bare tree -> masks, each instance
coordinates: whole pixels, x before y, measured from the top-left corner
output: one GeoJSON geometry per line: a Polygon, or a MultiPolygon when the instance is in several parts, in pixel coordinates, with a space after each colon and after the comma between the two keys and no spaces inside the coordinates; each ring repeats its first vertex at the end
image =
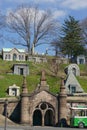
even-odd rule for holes
{"type": "Polygon", "coordinates": [[[3,36],[3,31],[2,30],[5,26],[5,17],[0,10],[0,38],[4,37],[3,36]]]}
{"type": "Polygon", "coordinates": [[[62,53],[60,47],[61,47],[61,43],[58,37],[57,39],[53,39],[52,43],[51,41],[51,47],[52,45],[54,52],[55,50],[55,56],[60,56],[62,53]]]}
{"type": "Polygon", "coordinates": [[[22,6],[18,7],[15,11],[10,11],[7,16],[7,27],[11,33],[10,38],[8,35],[10,42],[11,42],[15,44],[16,45],[21,45],[27,47],[29,53],[32,49],[32,55],[34,52],[34,47],[35,47],[42,44],[50,43],[50,42],[55,34],[55,33],[59,31],[58,30],[57,22],[53,20],[52,15],[50,11],[46,11],[40,10],[36,7],[30,7],[32,6],[24,7],[26,6],[22,6]],[[13,32],[13,36],[12,34],[13,32]]]}
{"type": "Polygon", "coordinates": [[[48,61],[47,69],[51,72],[52,76],[58,77],[56,76],[58,76],[61,69],[60,70],[62,63],[63,65],[63,63],[62,59],[61,59],[57,57],[58,58],[50,59],[48,61]]]}
{"type": "Polygon", "coordinates": [[[86,18],[80,22],[80,25],[82,30],[82,34],[83,42],[85,42],[87,45],[87,18],[86,18]]]}

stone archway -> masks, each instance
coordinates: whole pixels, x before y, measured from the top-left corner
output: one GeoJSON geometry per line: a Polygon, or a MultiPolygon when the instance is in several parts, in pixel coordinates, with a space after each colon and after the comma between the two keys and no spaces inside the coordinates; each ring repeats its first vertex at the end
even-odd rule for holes
{"type": "Polygon", "coordinates": [[[53,126],[54,122],[53,121],[53,111],[49,109],[49,110],[46,111],[44,118],[44,125],[47,126],[53,126]]]}
{"type": "Polygon", "coordinates": [[[38,109],[34,111],[33,118],[33,126],[42,126],[42,115],[40,110],[38,109]]]}
{"type": "Polygon", "coordinates": [[[72,71],[75,76],[76,76],[76,68],[72,68],[72,71]]]}
{"type": "Polygon", "coordinates": [[[55,122],[55,111],[52,105],[46,102],[42,102],[38,104],[35,108],[34,112],[33,113],[33,118],[32,116],[33,120],[32,118],[33,123],[31,123],[35,126],[54,126],[55,122]]]}

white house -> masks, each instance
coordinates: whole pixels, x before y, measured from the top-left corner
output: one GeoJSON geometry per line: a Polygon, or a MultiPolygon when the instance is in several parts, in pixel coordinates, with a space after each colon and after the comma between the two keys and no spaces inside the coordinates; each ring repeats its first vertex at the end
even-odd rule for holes
{"type": "Polygon", "coordinates": [[[16,86],[16,84],[11,85],[13,86],[9,86],[8,90],[10,90],[8,92],[9,96],[19,96],[20,94],[20,87],[18,86],[16,86]]]}
{"type": "Polygon", "coordinates": [[[84,55],[80,55],[78,56],[77,57],[77,64],[85,64],[86,62],[86,57],[84,55]]]}
{"type": "Polygon", "coordinates": [[[15,60],[13,61],[25,61],[25,49],[21,49],[11,48],[3,48],[2,50],[2,54],[3,60],[11,61],[15,60]]]}

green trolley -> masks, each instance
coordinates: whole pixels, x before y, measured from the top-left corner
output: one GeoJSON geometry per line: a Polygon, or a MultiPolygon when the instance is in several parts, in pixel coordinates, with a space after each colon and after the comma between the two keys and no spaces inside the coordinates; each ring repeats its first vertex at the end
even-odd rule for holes
{"type": "Polygon", "coordinates": [[[87,127],[87,107],[81,106],[77,106],[79,107],[71,107],[70,110],[71,108],[71,113],[70,126],[73,127],[77,127],[82,128],[87,127]]]}

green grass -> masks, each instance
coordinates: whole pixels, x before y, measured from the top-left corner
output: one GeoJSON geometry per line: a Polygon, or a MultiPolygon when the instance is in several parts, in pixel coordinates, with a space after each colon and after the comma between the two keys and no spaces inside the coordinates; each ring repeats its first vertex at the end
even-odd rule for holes
{"type": "MultiPolygon", "coordinates": [[[[62,64],[60,67],[58,75],[58,77],[54,77],[51,71],[50,70],[50,65],[47,64],[49,63],[44,63],[36,64],[32,62],[26,62],[29,66],[30,75],[26,77],[27,81],[27,85],[29,93],[31,93],[35,90],[37,86],[40,82],[41,72],[43,69],[46,71],[46,75],[47,83],[49,86],[49,90],[54,94],[58,93],[59,92],[60,84],[60,77],[61,75],[65,75],[64,73],[64,69],[67,65],[66,64],[62,64]]],[[[23,78],[23,76],[17,75],[7,74],[8,72],[12,72],[12,69],[11,69],[14,63],[20,63],[18,62],[8,61],[4,61],[0,59],[0,97],[4,97],[8,96],[6,91],[8,87],[14,84],[15,84],[21,88],[22,88],[23,78]]],[[[77,77],[77,78],[79,82],[83,88],[86,93],[87,91],[87,76],[85,77],[77,77]]],[[[84,65],[82,65],[80,66],[81,72],[85,72],[84,65]]]]}
{"type": "MultiPolygon", "coordinates": [[[[29,68],[30,74],[31,75],[27,76],[27,85],[29,93],[33,92],[36,88],[39,83],[40,83],[41,71],[44,69],[46,71],[46,75],[47,83],[49,86],[49,88],[50,92],[55,93],[57,93],[59,90],[59,85],[60,87],[59,81],[60,83],[60,79],[59,77],[55,77],[51,75],[49,67],[50,66],[46,63],[44,63],[36,64],[32,62],[27,62],[25,63],[29,64],[29,68]]],[[[8,88],[10,86],[14,84],[17,84],[15,85],[20,86],[21,89],[23,81],[23,76],[17,75],[7,74],[7,72],[12,72],[11,67],[12,69],[12,67],[15,62],[11,61],[4,61],[0,59],[0,97],[6,97],[7,95],[6,91],[8,88]]]]}
{"type": "Polygon", "coordinates": [[[87,76],[81,76],[76,78],[78,79],[78,80],[84,91],[87,92],[87,76]]]}
{"type": "Polygon", "coordinates": [[[7,92],[6,92],[9,86],[13,86],[11,85],[16,84],[18,86],[22,86],[22,76],[14,75],[7,75],[3,74],[5,75],[0,75],[0,97],[4,97],[7,96],[7,92]]]}

